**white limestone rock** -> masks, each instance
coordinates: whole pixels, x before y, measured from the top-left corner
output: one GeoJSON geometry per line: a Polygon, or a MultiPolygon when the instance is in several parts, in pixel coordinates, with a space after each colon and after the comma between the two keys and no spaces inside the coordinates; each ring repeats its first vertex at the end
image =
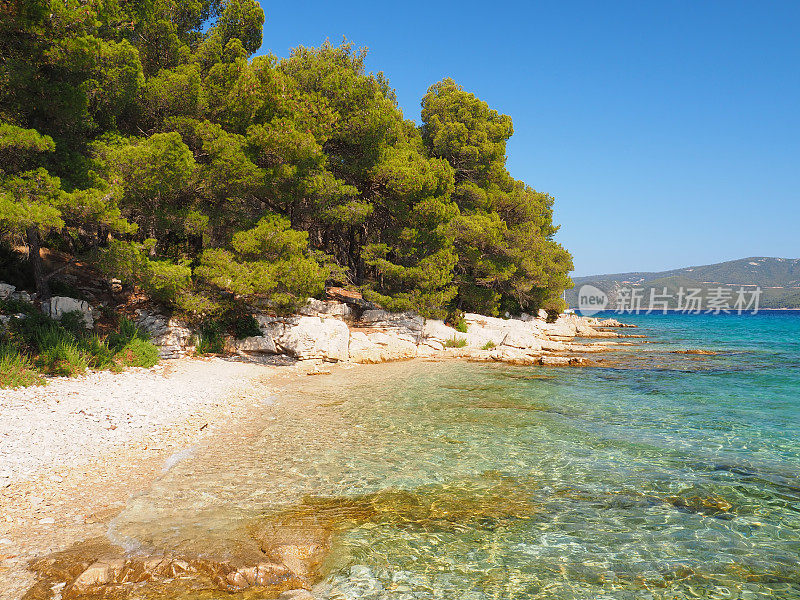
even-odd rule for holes
{"type": "Polygon", "coordinates": [[[270,337],[274,340],[277,352],[284,353],[301,360],[312,359],[321,359],[331,361],[344,361],[348,359],[349,353],[350,330],[342,320],[334,318],[324,318],[316,316],[270,317],[260,315],[256,317],[265,335],[270,337]]]}
{"type": "Polygon", "coordinates": [[[506,336],[502,341],[502,345],[517,348],[537,351],[542,349],[542,342],[541,338],[531,331],[520,328],[516,328],[508,331],[506,336]]]}
{"type": "Polygon", "coordinates": [[[302,307],[298,310],[299,314],[305,316],[331,316],[343,319],[347,319],[352,317],[352,311],[351,307],[344,303],[336,301],[325,301],[312,298],[309,298],[307,304],[302,307]]]}
{"type": "Polygon", "coordinates": [[[42,312],[59,321],[65,313],[76,311],[81,313],[86,329],[92,329],[94,325],[94,320],[91,307],[88,302],[67,297],[61,296],[55,296],[42,303],[41,308],[42,312]]]}
{"type": "Polygon", "coordinates": [[[277,354],[277,349],[274,339],[269,335],[247,337],[240,340],[235,340],[232,345],[234,351],[240,354],[245,353],[258,353],[277,354]]]}
{"type": "Polygon", "coordinates": [[[138,317],[136,321],[137,326],[148,334],[154,344],[159,347],[160,357],[165,359],[178,358],[186,354],[186,352],[193,349],[192,342],[195,336],[186,323],[176,318],[169,318],[163,315],[150,313],[141,309],[137,311],[138,317]]]}
{"type": "Polygon", "coordinates": [[[13,292],[14,294],[16,287],[10,284],[4,283],[0,283],[0,300],[4,300],[10,297],[13,292]]]}
{"type": "Polygon", "coordinates": [[[351,332],[349,344],[349,360],[359,363],[374,364],[382,362],[382,352],[380,346],[370,341],[366,334],[361,331],[351,332]]]}
{"type": "Polygon", "coordinates": [[[541,323],[540,328],[545,335],[552,338],[571,338],[577,336],[577,318],[573,315],[562,315],[553,323],[541,323]]]}
{"type": "Polygon", "coordinates": [[[556,352],[563,352],[568,350],[568,347],[566,343],[560,341],[548,340],[540,340],[541,349],[545,351],[556,352]]]}
{"type": "Polygon", "coordinates": [[[502,319],[469,313],[464,316],[468,327],[468,341],[470,346],[482,347],[490,343],[497,347],[503,346],[534,351],[541,350],[541,342],[544,337],[541,332],[540,323],[532,320],[526,321],[519,319],[502,319]]]}
{"type": "Polygon", "coordinates": [[[600,331],[593,328],[592,326],[579,322],[576,326],[576,332],[577,336],[589,338],[611,338],[618,337],[618,333],[607,331],[600,331]]]}
{"type": "Polygon", "coordinates": [[[394,334],[383,332],[366,333],[361,330],[351,333],[349,350],[350,360],[354,362],[371,364],[397,360],[409,359],[417,356],[417,346],[414,342],[394,334]]]}
{"type": "Polygon", "coordinates": [[[422,334],[422,343],[435,347],[442,346],[444,342],[460,334],[457,330],[445,324],[442,320],[429,319],[425,321],[422,334]]]}
{"type": "Polygon", "coordinates": [[[360,319],[360,325],[366,328],[389,330],[413,336],[418,339],[422,336],[425,322],[423,318],[413,313],[391,313],[387,311],[378,309],[364,311],[360,319]]]}

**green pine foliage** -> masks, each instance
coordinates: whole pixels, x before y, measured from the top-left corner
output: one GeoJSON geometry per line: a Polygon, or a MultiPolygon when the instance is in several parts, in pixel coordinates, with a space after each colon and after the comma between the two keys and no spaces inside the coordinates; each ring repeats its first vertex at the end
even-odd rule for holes
{"type": "Polygon", "coordinates": [[[101,265],[106,273],[138,287],[157,300],[199,320],[222,316],[232,298],[281,312],[290,311],[331,283],[361,288],[365,296],[392,310],[410,310],[439,318],[459,309],[493,314],[560,307],[560,293],[570,285],[571,255],[554,241],[553,198],[513,179],[506,169],[506,144],[513,132],[512,121],[447,78],[433,85],[422,100],[421,127],[403,117],[385,74],[366,72],[365,53],[349,44],[296,48],[288,58],[253,55],[260,46],[265,14],[256,0],[158,0],[122,3],[93,0],[14,2],[0,24],[0,237],[31,246],[30,274],[40,294],[48,296],[50,276],[37,249],[57,246],[101,265]]]}

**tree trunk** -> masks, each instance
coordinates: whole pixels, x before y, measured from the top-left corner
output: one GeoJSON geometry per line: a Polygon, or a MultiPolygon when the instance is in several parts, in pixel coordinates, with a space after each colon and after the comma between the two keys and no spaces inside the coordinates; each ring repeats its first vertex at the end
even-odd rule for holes
{"type": "MultiPolygon", "coordinates": [[[[152,239],[157,240],[156,236],[155,217],[152,217],[151,222],[149,228],[149,233],[148,237],[152,239]]],[[[150,249],[149,252],[150,257],[156,257],[156,251],[157,241],[150,249]]]]}
{"type": "Polygon", "coordinates": [[[51,296],[48,280],[44,273],[44,268],[40,253],[40,235],[38,227],[28,227],[26,231],[29,250],[29,260],[31,264],[37,293],[39,301],[48,300],[51,296]]]}
{"type": "Polygon", "coordinates": [[[362,258],[362,241],[364,236],[358,234],[358,239],[356,240],[355,257],[355,266],[356,284],[360,286],[363,284],[364,278],[364,264],[362,258]]]}

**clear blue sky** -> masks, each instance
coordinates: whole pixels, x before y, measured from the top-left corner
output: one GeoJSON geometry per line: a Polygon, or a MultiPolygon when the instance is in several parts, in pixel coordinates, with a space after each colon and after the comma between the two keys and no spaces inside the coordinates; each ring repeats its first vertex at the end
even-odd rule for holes
{"type": "Polygon", "coordinates": [[[262,2],[266,15],[262,51],[287,56],[291,47],[341,41],[342,36],[369,49],[368,69],[387,73],[405,116],[419,121],[419,102],[429,85],[448,75],[499,111],[512,116],[516,133],[510,142],[508,166],[513,176],[556,197],[556,220],[563,227],[556,238],[574,254],[576,276],[634,270],[659,270],[752,256],[800,257],[800,2],[753,2],[431,2],[262,2]]]}

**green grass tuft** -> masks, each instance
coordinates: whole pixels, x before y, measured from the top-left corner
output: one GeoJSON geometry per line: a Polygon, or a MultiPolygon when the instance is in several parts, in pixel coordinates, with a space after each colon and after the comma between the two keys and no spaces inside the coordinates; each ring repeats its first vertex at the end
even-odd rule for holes
{"type": "Polygon", "coordinates": [[[454,336],[453,338],[449,339],[444,342],[444,347],[449,348],[461,348],[466,347],[468,343],[466,339],[460,338],[454,336]]]}
{"type": "Polygon", "coordinates": [[[5,388],[10,388],[25,387],[35,385],[41,385],[45,383],[44,378],[36,371],[33,363],[27,356],[21,353],[9,343],[0,344],[0,389],[5,388]]]}
{"type": "Polygon", "coordinates": [[[99,370],[106,369],[115,369],[116,365],[115,360],[115,352],[109,346],[107,338],[93,334],[85,337],[80,340],[80,347],[86,354],[88,358],[88,364],[90,368],[99,370]]]}
{"type": "Polygon", "coordinates": [[[39,348],[39,353],[35,360],[36,367],[45,374],[57,376],[76,376],[85,373],[89,365],[89,355],[82,350],[77,342],[64,330],[54,328],[41,331],[37,339],[37,344],[39,348]]]}
{"type": "Polygon", "coordinates": [[[138,328],[135,323],[125,317],[121,317],[119,321],[117,331],[110,334],[107,339],[107,343],[112,352],[116,352],[125,346],[134,339],[138,339],[144,341],[149,341],[147,334],[138,328]]]}
{"type": "Polygon", "coordinates": [[[484,350],[489,350],[493,349],[497,346],[496,345],[493,341],[489,340],[480,348],[484,350]]]}
{"type": "Polygon", "coordinates": [[[118,330],[107,337],[103,337],[86,330],[80,317],[72,319],[67,313],[59,323],[31,307],[10,306],[6,304],[1,308],[25,308],[25,319],[14,319],[9,326],[9,342],[3,347],[1,387],[15,387],[42,383],[41,375],[64,376],[77,376],[85,373],[88,368],[118,370],[128,366],[152,367],[159,361],[158,350],[132,322],[124,318],[120,320],[118,330]]]}
{"type": "Polygon", "coordinates": [[[157,364],[159,360],[159,356],[158,349],[149,341],[136,338],[130,341],[116,353],[115,358],[117,364],[124,367],[140,367],[149,368],[157,364]]]}
{"type": "Polygon", "coordinates": [[[209,322],[202,325],[199,332],[199,338],[197,346],[197,353],[202,355],[209,354],[221,354],[224,350],[224,337],[218,325],[212,322],[209,322]]]}

